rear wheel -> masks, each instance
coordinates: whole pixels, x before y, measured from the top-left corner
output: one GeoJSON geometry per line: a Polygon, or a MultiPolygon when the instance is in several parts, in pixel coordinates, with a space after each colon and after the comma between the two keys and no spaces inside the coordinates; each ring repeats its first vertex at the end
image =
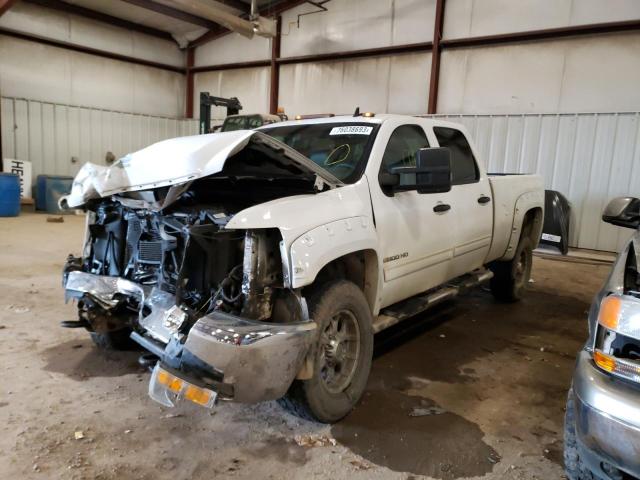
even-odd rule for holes
{"type": "Polygon", "coordinates": [[[295,380],[286,396],[280,401],[286,408],[301,417],[326,423],[336,422],[348,414],[360,399],[365,389],[371,366],[373,349],[372,317],[369,306],[361,290],[353,283],[342,280],[328,283],[309,299],[310,316],[318,324],[318,339],[311,353],[313,360],[313,377],[308,380],[295,380]]]}
{"type": "Polygon", "coordinates": [[[533,259],[531,241],[528,236],[522,235],[514,256],[512,260],[503,262],[498,261],[493,263],[490,268],[494,274],[490,284],[492,293],[497,300],[505,302],[514,302],[520,300],[524,295],[525,290],[530,277],[533,259]]]}

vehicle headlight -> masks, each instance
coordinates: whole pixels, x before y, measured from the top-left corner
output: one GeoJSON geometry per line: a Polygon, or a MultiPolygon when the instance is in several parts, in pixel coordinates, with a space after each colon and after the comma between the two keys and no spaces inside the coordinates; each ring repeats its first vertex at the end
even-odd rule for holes
{"type": "Polygon", "coordinates": [[[608,329],[629,337],[640,340],[640,299],[629,295],[611,295],[603,298],[598,315],[598,323],[602,326],[608,329]]]}
{"type": "Polygon", "coordinates": [[[627,379],[640,382],[640,299],[629,295],[615,295],[606,296],[601,302],[598,314],[597,327],[593,352],[594,363],[603,370],[627,379]]]}

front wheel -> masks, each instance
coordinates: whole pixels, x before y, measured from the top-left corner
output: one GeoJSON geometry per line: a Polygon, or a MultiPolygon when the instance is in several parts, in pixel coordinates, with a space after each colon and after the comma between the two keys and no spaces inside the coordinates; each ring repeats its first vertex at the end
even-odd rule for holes
{"type": "Polygon", "coordinates": [[[318,326],[317,340],[310,353],[313,359],[313,377],[308,380],[295,380],[288,392],[281,402],[286,408],[301,417],[326,423],[336,422],[348,414],[358,402],[364,392],[371,367],[373,351],[373,336],[371,311],[362,291],[352,282],[342,280],[328,283],[309,299],[310,316],[318,326]]]}
{"type": "Polygon", "coordinates": [[[518,245],[514,256],[512,260],[503,262],[497,261],[490,265],[490,269],[494,272],[494,276],[491,280],[490,285],[492,293],[497,300],[504,302],[514,302],[520,300],[524,295],[525,290],[530,277],[533,259],[531,241],[528,236],[522,236],[518,245]]]}
{"type": "Polygon", "coordinates": [[[119,330],[107,332],[90,332],[91,338],[95,345],[106,350],[121,350],[119,351],[134,350],[139,346],[130,338],[131,330],[130,328],[124,328],[119,330]]]}
{"type": "Polygon", "coordinates": [[[574,395],[573,390],[570,389],[567,400],[565,417],[564,434],[564,460],[565,472],[569,480],[597,480],[580,456],[577,443],[575,426],[574,395]]]}

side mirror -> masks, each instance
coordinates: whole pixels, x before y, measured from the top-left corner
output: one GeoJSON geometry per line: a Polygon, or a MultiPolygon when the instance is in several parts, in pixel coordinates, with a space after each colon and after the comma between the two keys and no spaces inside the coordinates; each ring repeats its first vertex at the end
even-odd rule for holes
{"type": "Polygon", "coordinates": [[[603,213],[602,218],[603,221],[618,226],[635,229],[640,228],[640,199],[632,197],[616,197],[609,202],[603,213]]]}
{"type": "Polygon", "coordinates": [[[380,185],[388,191],[397,192],[415,190],[420,194],[429,193],[443,193],[451,190],[451,154],[449,148],[426,148],[416,151],[416,167],[395,167],[387,172],[381,172],[379,176],[380,185]]]}
{"type": "Polygon", "coordinates": [[[449,148],[440,147],[436,148],[426,148],[418,150],[416,154],[416,177],[417,193],[442,193],[450,191],[452,186],[451,169],[451,152],[449,148]]]}

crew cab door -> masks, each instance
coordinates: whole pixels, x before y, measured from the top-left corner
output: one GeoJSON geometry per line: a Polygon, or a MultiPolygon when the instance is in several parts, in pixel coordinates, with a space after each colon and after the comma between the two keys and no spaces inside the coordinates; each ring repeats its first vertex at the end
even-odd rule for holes
{"type": "Polygon", "coordinates": [[[455,219],[455,225],[453,243],[453,256],[451,264],[451,272],[454,277],[469,272],[482,266],[488,254],[491,242],[493,223],[493,212],[491,188],[487,176],[483,174],[478,166],[469,143],[463,132],[454,128],[434,126],[433,130],[440,147],[447,147],[451,152],[452,188],[451,192],[453,199],[452,215],[455,219]]]}
{"type": "MultiPolygon", "coordinates": [[[[449,265],[453,250],[454,215],[452,211],[452,193],[418,194],[415,190],[395,192],[380,184],[380,174],[398,166],[415,167],[417,150],[430,146],[426,132],[420,124],[398,125],[388,134],[377,178],[372,171],[368,179],[370,186],[373,207],[383,261],[384,285],[381,303],[383,307],[419,293],[441,284],[450,278],[449,265]]],[[[378,141],[384,141],[384,136],[379,135],[378,141]]]]}

